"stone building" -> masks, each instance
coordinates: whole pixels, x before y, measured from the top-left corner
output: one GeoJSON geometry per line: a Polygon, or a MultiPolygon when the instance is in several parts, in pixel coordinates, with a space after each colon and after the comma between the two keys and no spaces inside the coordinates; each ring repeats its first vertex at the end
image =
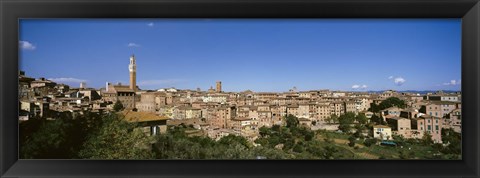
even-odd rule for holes
{"type": "Polygon", "coordinates": [[[109,83],[107,83],[107,85],[106,89],[102,94],[102,99],[105,101],[115,103],[118,101],[120,101],[124,107],[124,108],[128,109],[132,109],[135,108],[135,93],[129,86],[121,85],[121,83],[116,84],[118,85],[113,85],[109,83]]]}
{"type": "Polygon", "coordinates": [[[412,125],[411,126],[412,130],[416,130],[420,133],[419,136],[421,138],[420,136],[424,136],[422,134],[426,133],[430,134],[433,141],[437,143],[442,143],[441,131],[443,123],[441,122],[443,121],[441,118],[428,115],[423,115],[418,118],[411,119],[412,121],[412,125]]]}
{"type": "Polygon", "coordinates": [[[221,81],[217,81],[216,84],[216,92],[218,93],[222,92],[222,85],[221,81]]]}
{"type": "Polygon", "coordinates": [[[454,110],[457,109],[457,105],[455,102],[443,101],[437,101],[433,102],[430,102],[430,103],[426,105],[426,114],[437,117],[445,117],[454,110]]]}
{"type": "Polygon", "coordinates": [[[112,85],[112,84],[107,82],[105,91],[101,94],[104,101],[115,103],[118,101],[120,101],[124,107],[124,108],[128,109],[132,109],[136,107],[135,104],[137,99],[136,98],[136,93],[137,89],[136,82],[136,64],[135,57],[133,54],[130,58],[129,68],[130,78],[130,84],[128,85],[121,85],[121,82],[116,85],[112,85]]]}

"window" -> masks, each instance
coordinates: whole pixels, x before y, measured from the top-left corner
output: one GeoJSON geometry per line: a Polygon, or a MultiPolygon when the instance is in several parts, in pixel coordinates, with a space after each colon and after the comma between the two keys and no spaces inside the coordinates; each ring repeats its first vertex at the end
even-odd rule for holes
{"type": "Polygon", "coordinates": [[[439,127],[440,126],[436,125],[435,128],[437,131],[438,134],[439,127]]]}
{"type": "Polygon", "coordinates": [[[431,130],[431,126],[429,124],[428,126],[428,130],[431,130]]]}

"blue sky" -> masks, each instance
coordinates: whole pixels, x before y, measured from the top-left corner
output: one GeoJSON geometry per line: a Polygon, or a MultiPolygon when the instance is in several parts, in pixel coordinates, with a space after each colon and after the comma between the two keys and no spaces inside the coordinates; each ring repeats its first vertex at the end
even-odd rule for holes
{"type": "Polygon", "coordinates": [[[78,87],[80,81],[86,81],[88,87],[102,88],[106,82],[127,84],[129,79],[128,67],[130,55],[135,54],[137,61],[137,83],[141,89],[155,89],[167,87],[175,87],[181,89],[207,89],[218,80],[222,81],[224,91],[243,91],[249,89],[255,91],[287,91],[295,86],[300,90],[326,89],[359,91],[392,89],[397,90],[460,90],[461,76],[461,19],[263,19],[135,19],[115,20],[111,19],[95,20],[52,19],[48,20],[31,19],[20,21],[20,69],[25,71],[27,75],[35,78],[44,77],[63,83],[78,87]]]}

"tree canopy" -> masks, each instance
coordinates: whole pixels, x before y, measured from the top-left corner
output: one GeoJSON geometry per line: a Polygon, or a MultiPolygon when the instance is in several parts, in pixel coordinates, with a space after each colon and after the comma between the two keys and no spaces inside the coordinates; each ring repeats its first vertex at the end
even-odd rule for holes
{"type": "Polygon", "coordinates": [[[120,102],[122,101],[117,100],[114,105],[113,108],[116,112],[121,111],[125,108],[124,107],[122,103],[120,102]]]}
{"type": "Polygon", "coordinates": [[[98,130],[89,135],[88,139],[84,144],[84,149],[79,154],[81,158],[100,159],[150,159],[154,157],[151,151],[151,144],[153,140],[144,133],[141,128],[137,128],[134,124],[129,123],[116,114],[109,114],[104,120],[102,127],[98,130]]]}
{"type": "Polygon", "coordinates": [[[390,97],[384,100],[379,104],[371,103],[371,107],[370,107],[369,111],[376,112],[378,112],[385,109],[395,106],[401,108],[405,108],[406,106],[406,105],[405,101],[400,99],[396,97],[390,97]]]}

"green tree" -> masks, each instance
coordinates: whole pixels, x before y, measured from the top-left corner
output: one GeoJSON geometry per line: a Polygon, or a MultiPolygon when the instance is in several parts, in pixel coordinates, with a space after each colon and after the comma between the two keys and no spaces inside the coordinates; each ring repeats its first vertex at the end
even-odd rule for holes
{"type": "Polygon", "coordinates": [[[227,146],[235,144],[239,144],[244,146],[248,148],[249,147],[251,146],[246,138],[241,136],[232,135],[228,135],[221,138],[218,142],[219,143],[223,145],[227,146]]]}
{"type": "Polygon", "coordinates": [[[334,142],[333,138],[331,138],[330,134],[326,133],[325,136],[324,141],[327,143],[333,143],[334,142]]]}
{"type": "Polygon", "coordinates": [[[304,144],[295,144],[294,148],[293,146],[293,151],[299,153],[301,153],[305,151],[303,145],[304,144]]]}
{"type": "Polygon", "coordinates": [[[373,124],[380,125],[385,125],[387,124],[382,117],[380,117],[375,114],[373,114],[370,120],[373,122],[375,123],[373,124]]]}
{"type": "Polygon", "coordinates": [[[338,121],[338,116],[335,114],[333,114],[328,118],[328,122],[331,123],[337,123],[338,121]]]}
{"type": "Polygon", "coordinates": [[[358,123],[363,125],[367,123],[368,119],[365,115],[366,114],[358,114],[355,118],[355,119],[358,123]]]}
{"type": "Polygon", "coordinates": [[[21,153],[20,157],[27,159],[55,159],[70,158],[69,149],[64,145],[67,143],[69,135],[67,133],[69,128],[73,127],[62,119],[58,119],[53,121],[44,121],[38,130],[34,133],[25,142],[21,147],[21,153]]]}
{"type": "Polygon", "coordinates": [[[379,109],[382,110],[391,107],[395,106],[401,108],[405,108],[406,106],[406,102],[396,97],[390,97],[386,99],[379,104],[379,109]]]}
{"type": "Polygon", "coordinates": [[[298,127],[299,123],[299,122],[298,118],[293,115],[289,114],[285,119],[286,119],[286,126],[287,128],[291,128],[298,127]]]}
{"type": "Polygon", "coordinates": [[[351,112],[347,112],[346,114],[340,116],[338,120],[339,120],[339,130],[340,130],[346,133],[350,132],[351,128],[351,123],[352,125],[355,118],[355,114],[351,112]]]}
{"type": "Polygon", "coordinates": [[[429,145],[433,144],[433,141],[431,137],[432,137],[431,134],[425,131],[423,137],[422,136],[422,141],[424,145],[429,145]]]}
{"type": "Polygon", "coordinates": [[[280,131],[280,125],[274,124],[271,128],[272,131],[276,131],[276,132],[280,131]]]}
{"type": "Polygon", "coordinates": [[[349,142],[348,144],[350,147],[354,147],[355,145],[355,138],[352,136],[351,136],[348,138],[349,142]]]}
{"type": "Polygon", "coordinates": [[[151,149],[152,137],[147,136],[140,128],[136,128],[136,125],[127,122],[119,116],[115,114],[111,114],[104,118],[104,122],[99,130],[89,135],[87,140],[84,144],[84,149],[79,152],[80,158],[101,159],[151,159],[155,157],[151,149]]]}
{"type": "Polygon", "coordinates": [[[448,145],[442,150],[442,153],[448,154],[452,154],[460,156],[461,154],[461,138],[462,140],[461,134],[454,131],[454,130],[450,128],[448,129],[442,129],[442,142],[448,145]]]}
{"type": "Polygon", "coordinates": [[[364,144],[365,146],[370,147],[372,145],[376,144],[377,140],[378,139],[372,138],[368,138],[370,139],[365,139],[364,144]]]}
{"type": "Polygon", "coordinates": [[[374,103],[370,103],[370,108],[367,110],[375,113],[376,113],[380,111],[381,110],[378,105],[374,103]]]}
{"type": "Polygon", "coordinates": [[[78,153],[82,148],[82,146],[86,139],[88,134],[99,128],[102,122],[102,117],[103,113],[95,113],[84,111],[84,113],[73,118],[71,114],[67,113],[59,113],[52,115],[56,120],[52,120],[34,119],[21,123],[19,129],[21,129],[20,134],[20,158],[47,158],[51,159],[60,158],[64,159],[79,158],[78,153]]]}
{"type": "Polygon", "coordinates": [[[271,133],[270,129],[264,126],[263,126],[259,128],[259,133],[261,137],[266,137],[271,134],[271,133]]]}
{"type": "Polygon", "coordinates": [[[113,107],[114,111],[119,112],[117,111],[122,111],[124,108],[123,103],[122,105],[121,101],[117,100],[113,107]]]}
{"type": "Polygon", "coordinates": [[[328,145],[324,147],[324,151],[323,158],[326,159],[334,159],[334,154],[338,152],[338,149],[337,149],[333,146],[328,145]]]}

